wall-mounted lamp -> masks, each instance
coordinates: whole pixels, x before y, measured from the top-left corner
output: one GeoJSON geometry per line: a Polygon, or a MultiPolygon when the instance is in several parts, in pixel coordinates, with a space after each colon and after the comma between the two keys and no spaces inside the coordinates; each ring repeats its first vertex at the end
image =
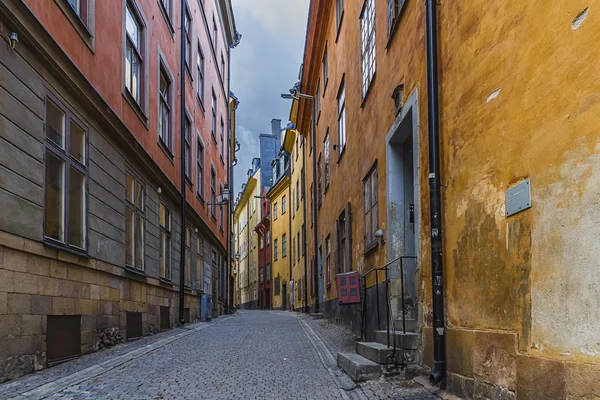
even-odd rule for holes
{"type": "Polygon", "coordinates": [[[230,193],[229,189],[227,185],[224,185],[222,189],[220,194],[218,195],[216,199],[217,201],[214,203],[208,203],[208,205],[223,205],[228,203],[229,201],[229,197],[230,193]]]}
{"type": "Polygon", "coordinates": [[[379,244],[381,244],[381,245],[385,243],[384,235],[384,231],[383,229],[379,229],[374,233],[374,237],[378,239],[379,239],[379,244]]]}
{"type": "Polygon", "coordinates": [[[11,49],[14,49],[16,45],[18,42],[18,35],[16,32],[12,32],[8,35],[5,35],[0,29],[0,35],[4,37],[4,38],[8,43],[11,49]]]}
{"type": "Polygon", "coordinates": [[[161,194],[162,192],[162,190],[159,186],[157,189],[158,194],[161,194]]]}

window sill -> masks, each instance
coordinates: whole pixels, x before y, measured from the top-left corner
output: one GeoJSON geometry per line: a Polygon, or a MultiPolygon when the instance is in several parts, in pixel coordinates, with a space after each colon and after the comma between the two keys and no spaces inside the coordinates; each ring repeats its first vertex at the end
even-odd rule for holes
{"type": "Polygon", "coordinates": [[[188,64],[186,62],[185,67],[185,69],[187,73],[187,75],[190,81],[190,83],[193,87],[193,83],[194,79],[193,78],[188,64]]]}
{"type": "Polygon", "coordinates": [[[146,275],[144,271],[140,270],[138,270],[130,266],[125,265],[124,269],[127,273],[131,273],[142,277],[146,277],[146,275]]]}
{"type": "Polygon", "coordinates": [[[129,92],[129,91],[124,85],[123,88],[122,94],[130,105],[142,123],[143,123],[147,130],[149,129],[148,123],[148,119],[145,113],[141,107],[129,92]]]}
{"type": "Polygon", "coordinates": [[[216,136],[215,137],[214,132],[211,131],[211,136],[212,140],[216,147],[217,143],[216,136]]]}
{"type": "Polygon", "coordinates": [[[345,153],[346,145],[344,145],[341,150],[338,156],[337,163],[339,163],[345,153]]]}
{"type": "Polygon", "coordinates": [[[51,239],[47,238],[44,238],[43,244],[46,246],[63,251],[70,254],[74,255],[79,256],[86,259],[91,259],[92,257],[85,251],[79,250],[72,248],[68,247],[63,244],[55,242],[51,239]]]}
{"type": "MultiPolygon", "coordinates": [[[[91,29],[84,22],[81,18],[65,0],[55,0],[57,4],[66,17],[77,32],[78,34],[90,50],[92,54],[95,54],[95,38],[91,29]]],[[[89,18],[94,18],[94,12],[88,12],[89,18]]]]}
{"type": "Polygon", "coordinates": [[[159,138],[158,141],[159,146],[173,165],[174,165],[174,157],[172,153],[168,148],[161,138],[159,138]]]}
{"type": "Polygon", "coordinates": [[[378,241],[379,240],[375,239],[370,242],[371,243],[365,244],[364,253],[365,256],[372,252],[378,247],[378,241]]]}
{"type": "Polygon", "coordinates": [[[186,183],[189,188],[192,189],[193,189],[193,184],[191,180],[187,174],[185,177],[185,179],[186,183]]]}
{"type": "Polygon", "coordinates": [[[400,24],[400,21],[404,12],[406,1],[407,0],[403,0],[398,13],[393,23],[392,29],[390,30],[387,43],[385,47],[387,49],[390,45],[400,24]]]}
{"type": "Polygon", "coordinates": [[[159,283],[163,285],[170,286],[168,287],[173,287],[173,283],[172,280],[166,278],[160,277],[159,278],[159,283]]]}
{"type": "Polygon", "coordinates": [[[368,97],[371,92],[375,82],[377,74],[376,71],[375,71],[372,77],[366,92],[362,100],[360,108],[363,108],[368,97]]]}
{"type": "Polygon", "coordinates": [[[164,6],[162,2],[158,0],[160,11],[161,9],[161,14],[162,14],[165,21],[173,39],[174,39],[174,35],[175,29],[174,31],[173,25],[167,11],[164,6]]]}
{"type": "Polygon", "coordinates": [[[200,97],[197,91],[196,93],[196,97],[197,101],[199,104],[204,115],[205,111],[205,108],[203,102],[203,101],[200,97]]]}
{"type": "Polygon", "coordinates": [[[205,201],[202,196],[198,193],[196,193],[196,196],[197,198],[200,202],[203,207],[205,206],[205,201]]]}

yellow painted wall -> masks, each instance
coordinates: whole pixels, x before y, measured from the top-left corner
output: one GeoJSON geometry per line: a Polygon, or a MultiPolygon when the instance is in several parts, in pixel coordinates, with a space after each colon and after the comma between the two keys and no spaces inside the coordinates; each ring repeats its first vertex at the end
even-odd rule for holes
{"type": "Polygon", "coordinates": [[[287,297],[285,301],[286,305],[289,306],[289,291],[291,248],[290,241],[291,237],[289,229],[290,225],[289,220],[290,205],[289,200],[289,177],[284,177],[268,192],[268,196],[271,202],[271,241],[272,279],[273,291],[272,296],[274,309],[281,308],[283,304],[282,293],[281,289],[284,283],[287,289],[287,297]],[[285,233],[287,240],[287,255],[283,258],[282,251],[282,238],[285,233]],[[282,214],[282,196],[286,196],[287,209],[285,214],[282,214]],[[278,295],[275,294],[275,283],[278,276],[280,277],[280,290],[278,295]],[[275,240],[277,240],[277,246],[278,256],[276,261],[275,257],[275,240]],[[275,207],[277,207],[277,219],[275,219],[275,207]]]}

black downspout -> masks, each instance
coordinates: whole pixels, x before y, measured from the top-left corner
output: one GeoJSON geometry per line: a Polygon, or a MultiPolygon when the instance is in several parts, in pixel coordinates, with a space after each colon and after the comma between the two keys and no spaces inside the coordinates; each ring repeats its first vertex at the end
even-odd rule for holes
{"type": "Polygon", "coordinates": [[[434,366],[430,376],[430,382],[435,385],[441,382],[445,375],[445,340],[443,282],[441,201],[440,186],[440,158],[439,135],[438,87],[437,64],[437,41],[436,0],[426,0],[427,63],[428,112],[429,166],[431,236],[432,289],[434,366]]]}
{"type": "Polygon", "coordinates": [[[317,180],[316,137],[316,100],[313,96],[312,101],[312,115],[311,128],[312,132],[311,145],[313,153],[313,208],[313,222],[314,226],[313,230],[314,236],[314,261],[313,266],[314,270],[313,272],[315,300],[315,312],[318,313],[320,308],[319,301],[318,261],[317,252],[318,235],[317,228],[318,224],[317,209],[317,189],[318,191],[317,180]]]}
{"type": "MultiPolygon", "coordinates": [[[[303,243],[302,248],[304,252],[304,307],[304,312],[307,313],[309,312],[308,301],[308,271],[307,266],[306,225],[306,200],[307,202],[306,195],[302,196],[303,202],[303,223],[301,230],[303,243]],[[304,227],[303,231],[302,227],[304,227]]],[[[305,176],[306,172],[305,167],[305,151],[306,143],[304,142],[304,138],[302,138],[302,165],[301,178],[303,182],[302,189],[304,194],[306,194],[306,183],[307,181],[305,176]]]]}
{"type": "Polygon", "coordinates": [[[181,161],[180,165],[181,171],[181,218],[180,257],[180,277],[179,310],[179,322],[184,325],[183,313],[184,315],[184,295],[185,273],[185,255],[186,245],[185,241],[186,217],[186,193],[185,170],[185,104],[185,53],[186,49],[185,42],[185,29],[184,25],[186,8],[186,0],[182,0],[181,5],[181,19],[180,23],[181,35],[180,74],[180,93],[181,97],[180,106],[180,118],[181,130],[180,141],[181,161]]]}

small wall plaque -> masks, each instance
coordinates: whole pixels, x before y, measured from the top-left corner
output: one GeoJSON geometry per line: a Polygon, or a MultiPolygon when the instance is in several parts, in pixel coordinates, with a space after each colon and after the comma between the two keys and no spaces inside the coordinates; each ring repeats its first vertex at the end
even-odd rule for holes
{"type": "Polygon", "coordinates": [[[530,179],[527,179],[508,189],[506,193],[506,209],[507,217],[518,213],[527,209],[531,207],[531,190],[530,179]]]}

